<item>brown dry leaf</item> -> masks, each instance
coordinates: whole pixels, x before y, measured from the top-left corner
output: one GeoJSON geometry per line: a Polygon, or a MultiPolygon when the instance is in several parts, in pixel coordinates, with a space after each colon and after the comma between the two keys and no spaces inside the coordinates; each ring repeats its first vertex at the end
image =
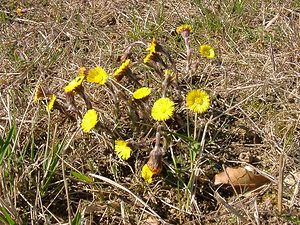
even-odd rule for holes
{"type": "Polygon", "coordinates": [[[214,184],[217,185],[223,184],[226,185],[231,185],[235,188],[240,188],[244,189],[251,190],[255,189],[262,185],[270,182],[270,180],[264,176],[263,176],[259,174],[255,174],[252,168],[250,167],[241,167],[235,168],[227,167],[224,171],[215,175],[214,180],[214,184]]]}

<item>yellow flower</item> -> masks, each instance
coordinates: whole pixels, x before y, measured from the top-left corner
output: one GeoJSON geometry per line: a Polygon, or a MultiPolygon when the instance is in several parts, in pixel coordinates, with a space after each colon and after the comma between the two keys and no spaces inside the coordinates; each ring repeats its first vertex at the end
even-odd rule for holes
{"type": "Polygon", "coordinates": [[[145,63],[148,63],[149,61],[154,60],[156,55],[155,52],[151,52],[144,58],[143,62],[145,63]]]}
{"type": "Polygon", "coordinates": [[[85,77],[84,75],[80,75],[78,76],[69,83],[64,89],[64,91],[68,93],[69,92],[70,92],[74,91],[77,87],[81,86],[82,83],[85,77]]]}
{"type": "Polygon", "coordinates": [[[168,98],[159,98],[154,104],[151,111],[151,115],[155,121],[163,121],[167,120],[173,115],[174,111],[174,102],[168,98]]]}
{"type": "Polygon", "coordinates": [[[193,30],[191,26],[187,24],[182,24],[184,25],[180,25],[180,26],[176,28],[176,32],[179,34],[180,34],[185,31],[189,31],[191,34],[193,31],[193,30]]]}
{"type": "Polygon", "coordinates": [[[151,43],[150,43],[148,48],[145,50],[149,51],[148,55],[145,57],[143,61],[145,62],[143,63],[146,63],[150,61],[150,60],[154,60],[156,56],[156,52],[157,44],[155,38],[153,38],[151,43]]]}
{"type": "Polygon", "coordinates": [[[115,149],[117,153],[118,156],[123,160],[127,160],[129,157],[130,159],[131,149],[128,145],[128,142],[126,141],[120,140],[116,140],[115,143],[115,149]]]}
{"type": "Polygon", "coordinates": [[[97,83],[101,85],[105,84],[108,78],[108,74],[106,72],[102,67],[98,66],[97,67],[90,69],[87,76],[87,81],[93,83],[97,83]]]}
{"type": "Polygon", "coordinates": [[[144,87],[137,89],[133,94],[133,96],[132,94],[133,99],[142,99],[150,95],[151,91],[151,88],[145,87],[144,87]]]}
{"type": "Polygon", "coordinates": [[[157,43],[155,38],[153,38],[151,43],[150,43],[148,48],[145,50],[156,53],[156,51],[157,43]]]}
{"type": "Polygon", "coordinates": [[[81,86],[83,81],[85,77],[85,70],[87,70],[83,67],[80,67],[79,70],[77,77],[74,79],[64,88],[65,92],[67,92],[68,93],[73,91],[76,90],[77,87],[81,86]]]}
{"type": "Polygon", "coordinates": [[[89,109],[85,114],[82,120],[81,125],[82,129],[84,132],[88,132],[95,127],[98,121],[98,116],[96,110],[92,109],[89,109]]]}
{"type": "Polygon", "coordinates": [[[121,66],[115,71],[113,77],[114,75],[114,78],[118,81],[120,81],[128,70],[129,69],[129,65],[131,61],[132,60],[128,59],[124,62],[123,62],[121,66]]]}
{"type": "Polygon", "coordinates": [[[148,182],[149,183],[153,182],[152,181],[152,178],[155,174],[152,172],[147,164],[145,164],[142,169],[142,175],[141,173],[142,178],[148,182]]]}
{"type": "Polygon", "coordinates": [[[84,67],[80,67],[79,69],[78,76],[85,76],[85,74],[86,68],[84,67]]]}
{"type": "Polygon", "coordinates": [[[213,48],[209,45],[201,45],[199,49],[200,54],[205,57],[209,59],[214,58],[215,58],[215,53],[213,48]]]}
{"type": "Polygon", "coordinates": [[[17,16],[23,16],[23,14],[24,10],[20,8],[17,8],[16,11],[17,16]]]}
{"type": "Polygon", "coordinates": [[[48,103],[46,107],[46,111],[48,112],[51,111],[53,107],[56,100],[56,95],[52,94],[50,100],[49,99],[48,103]]]}
{"type": "Polygon", "coordinates": [[[44,93],[40,85],[37,85],[36,88],[34,96],[34,102],[36,103],[39,99],[44,97],[44,93]]]}
{"type": "Polygon", "coordinates": [[[194,112],[199,113],[203,113],[207,111],[209,109],[210,105],[210,100],[209,96],[206,92],[199,89],[194,89],[196,90],[191,90],[187,95],[186,100],[186,104],[189,109],[194,112]]]}

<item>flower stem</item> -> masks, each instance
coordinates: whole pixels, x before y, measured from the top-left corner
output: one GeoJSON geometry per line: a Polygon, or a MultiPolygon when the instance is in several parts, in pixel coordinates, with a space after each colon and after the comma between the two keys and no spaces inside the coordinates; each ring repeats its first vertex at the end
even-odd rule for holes
{"type": "Polygon", "coordinates": [[[194,124],[194,138],[195,142],[197,138],[197,121],[198,115],[199,114],[195,113],[194,124]]]}

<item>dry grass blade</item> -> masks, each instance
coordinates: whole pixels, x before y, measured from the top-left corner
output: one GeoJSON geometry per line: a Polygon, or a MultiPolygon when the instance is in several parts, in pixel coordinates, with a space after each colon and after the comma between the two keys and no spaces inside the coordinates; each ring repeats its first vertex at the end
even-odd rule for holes
{"type": "Polygon", "coordinates": [[[283,153],[280,155],[278,169],[279,170],[278,185],[278,212],[281,216],[282,212],[282,208],[283,192],[283,183],[284,175],[285,159],[285,154],[283,153]]]}

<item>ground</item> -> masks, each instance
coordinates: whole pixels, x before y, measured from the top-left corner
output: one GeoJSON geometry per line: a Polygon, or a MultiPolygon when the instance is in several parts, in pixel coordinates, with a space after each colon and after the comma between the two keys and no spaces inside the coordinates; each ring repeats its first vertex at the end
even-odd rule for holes
{"type": "Polygon", "coordinates": [[[194,0],[147,1],[125,0],[24,1],[4,0],[0,6],[0,157],[0,220],[6,224],[243,224],[300,224],[300,200],[299,195],[300,165],[299,141],[300,129],[300,4],[297,0],[271,1],[250,1],[234,0],[216,1],[194,0]],[[89,107],[80,95],[75,95],[78,113],[67,104],[64,87],[77,76],[80,67],[90,68],[101,65],[110,76],[119,67],[124,56],[131,59],[131,73],[118,82],[110,77],[108,83],[100,85],[83,82],[84,92],[99,116],[99,124],[90,132],[83,132],[81,126],[82,117],[89,107]],[[270,182],[253,191],[245,190],[239,193],[229,185],[215,185],[214,177],[228,167],[240,168],[246,165],[251,166],[265,177],[269,177],[270,182]],[[196,114],[189,110],[185,102],[186,93],[195,88],[208,92],[211,104],[207,112],[196,114]],[[162,154],[162,171],[149,183],[141,177],[141,171],[156,143],[162,154]],[[162,123],[151,118],[151,108],[156,100],[165,95],[175,103],[175,110],[171,118],[162,123]],[[154,38],[171,57],[161,54],[166,66],[143,62],[147,46],[154,38]],[[45,107],[46,101],[33,101],[37,86],[57,96],[57,103],[66,105],[67,115],[56,108],[48,112],[45,107]],[[189,24],[194,31],[188,36],[191,49],[190,69],[186,69],[188,55],[183,37],[175,31],[181,24],[189,24]],[[117,156],[114,145],[116,139],[127,140],[132,150],[131,157],[126,161],[117,156]],[[148,99],[139,102],[133,101],[131,95],[140,86],[147,86],[153,89],[148,99]],[[214,48],[216,57],[208,59],[199,54],[199,45],[209,44],[214,48]],[[163,67],[169,68],[177,77],[164,87],[163,67]],[[133,47],[130,55],[123,55],[130,45],[137,41],[144,43],[133,47]],[[159,142],[155,138],[159,126],[161,130],[159,142]]]}

